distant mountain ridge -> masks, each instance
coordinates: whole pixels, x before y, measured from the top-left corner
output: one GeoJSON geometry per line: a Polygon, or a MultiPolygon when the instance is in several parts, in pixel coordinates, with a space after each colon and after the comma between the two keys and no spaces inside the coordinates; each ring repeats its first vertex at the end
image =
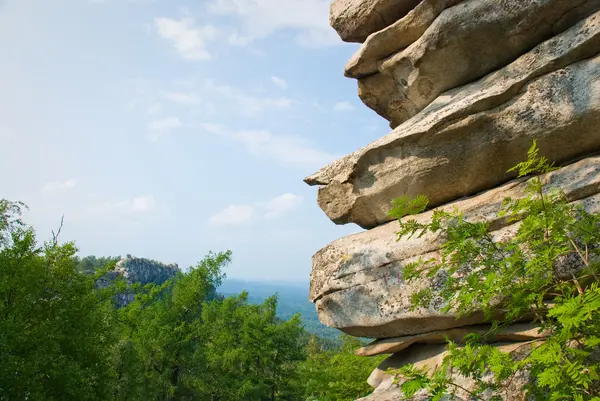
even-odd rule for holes
{"type": "Polygon", "coordinates": [[[277,293],[278,295],[278,301],[277,313],[280,318],[287,319],[300,311],[306,331],[316,334],[323,338],[334,339],[338,338],[340,331],[326,326],[320,322],[314,305],[308,300],[309,283],[297,282],[267,281],[263,282],[257,281],[248,281],[237,279],[227,278],[217,290],[218,293],[225,296],[229,296],[239,294],[244,291],[247,291],[249,295],[249,301],[253,303],[261,303],[269,297],[277,293]]]}
{"type": "MultiPolygon", "coordinates": [[[[228,278],[223,281],[221,286],[216,289],[216,293],[225,296],[237,295],[244,291],[248,292],[249,303],[258,304],[263,303],[266,299],[277,293],[278,297],[277,316],[283,319],[288,319],[297,313],[301,313],[303,323],[306,331],[330,340],[337,340],[341,331],[323,325],[319,320],[315,307],[308,299],[309,282],[261,281],[256,281],[228,278]]],[[[110,262],[116,263],[115,268],[98,280],[97,285],[101,287],[106,286],[120,276],[126,279],[129,285],[136,283],[143,285],[150,283],[160,285],[176,275],[180,270],[177,264],[166,264],[154,260],[126,255],[126,257],[102,257],[88,256],[79,260],[77,269],[90,275],[110,262]]],[[[117,306],[124,306],[133,301],[136,296],[131,292],[125,292],[117,295],[117,306]]]]}

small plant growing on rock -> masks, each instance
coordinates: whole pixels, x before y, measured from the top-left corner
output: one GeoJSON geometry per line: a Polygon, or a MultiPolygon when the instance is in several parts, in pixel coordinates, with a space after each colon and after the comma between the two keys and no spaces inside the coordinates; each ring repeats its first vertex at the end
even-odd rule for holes
{"type": "Polygon", "coordinates": [[[424,391],[435,401],[450,395],[456,399],[505,400],[515,377],[528,377],[524,390],[526,399],[543,400],[600,400],[600,265],[599,261],[600,215],[588,212],[585,208],[593,199],[571,202],[561,190],[548,190],[542,176],[555,168],[540,153],[534,141],[527,159],[510,170],[518,173],[518,177],[536,175],[529,182],[525,196],[519,199],[505,199],[499,216],[510,224],[504,236],[492,231],[486,222],[468,221],[460,211],[434,210],[430,223],[419,222],[409,216],[423,212],[427,206],[426,197],[395,199],[391,215],[400,221],[399,239],[432,233],[444,239],[440,259],[423,260],[407,266],[404,275],[405,280],[443,278],[441,288],[425,288],[412,295],[413,308],[428,307],[433,302],[442,302],[445,312],[451,311],[459,317],[482,311],[492,323],[491,335],[500,328],[524,318],[535,320],[548,335],[545,339],[524,343],[522,352],[507,354],[485,343],[485,336],[469,335],[461,345],[450,342],[443,364],[431,374],[410,364],[395,371],[405,396],[410,397],[424,391]],[[468,390],[452,379],[457,375],[469,378],[476,384],[468,390]]]}

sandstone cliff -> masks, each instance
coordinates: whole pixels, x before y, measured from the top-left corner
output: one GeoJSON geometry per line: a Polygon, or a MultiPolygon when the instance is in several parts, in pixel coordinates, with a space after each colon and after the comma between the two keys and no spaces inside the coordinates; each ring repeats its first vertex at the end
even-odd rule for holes
{"type": "MultiPolygon", "coordinates": [[[[527,179],[517,179],[506,171],[524,158],[534,138],[544,154],[562,167],[544,177],[548,189],[561,188],[569,199],[591,212],[600,213],[600,19],[600,0],[332,0],[330,22],[343,40],[363,43],[345,67],[345,75],[358,80],[358,94],[365,104],[390,122],[392,132],[304,179],[310,185],[318,186],[318,204],[335,224],[355,223],[369,231],[338,239],[314,254],[310,294],[322,322],[354,336],[373,337],[379,339],[356,352],[361,355],[393,354],[368,380],[376,391],[364,400],[404,400],[384,369],[409,363],[436,366],[444,355],[445,337],[460,341],[466,333],[485,330],[483,316],[476,313],[460,320],[452,311],[442,313],[442,304],[432,304],[431,308],[411,310],[410,296],[422,287],[439,288],[436,277],[408,283],[403,280],[403,267],[422,257],[438,257],[442,239],[432,235],[396,242],[397,224],[388,215],[393,197],[427,195],[433,208],[447,209],[458,207],[470,220],[487,222],[497,237],[511,236],[519,225],[496,217],[504,197],[523,197],[527,179]]],[[[507,328],[491,340],[508,352],[518,355],[529,342],[545,335],[525,322],[507,328]]],[[[518,399],[520,386],[528,377],[521,377],[503,398],[518,399]]],[[[417,221],[430,222],[433,210],[417,215],[417,221]]]]}

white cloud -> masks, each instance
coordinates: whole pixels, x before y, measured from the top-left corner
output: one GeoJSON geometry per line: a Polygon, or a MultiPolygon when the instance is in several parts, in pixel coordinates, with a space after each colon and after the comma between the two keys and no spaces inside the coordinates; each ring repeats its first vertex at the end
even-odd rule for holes
{"type": "Polygon", "coordinates": [[[180,128],[182,124],[179,118],[173,117],[166,118],[153,121],[148,124],[148,129],[152,132],[148,139],[156,141],[166,134],[170,132],[175,129],[180,128]]]}
{"type": "Polygon", "coordinates": [[[238,111],[242,114],[249,117],[255,117],[261,114],[267,110],[284,110],[290,108],[298,102],[286,97],[262,97],[249,94],[238,88],[225,85],[221,85],[217,84],[212,81],[207,81],[204,86],[204,91],[211,93],[225,101],[236,106],[231,108],[238,111]]]}
{"type": "Polygon", "coordinates": [[[281,78],[276,76],[272,76],[271,79],[272,83],[280,89],[282,90],[286,90],[288,86],[286,81],[285,80],[281,78]]]}
{"type": "Polygon", "coordinates": [[[337,102],[333,107],[335,111],[342,112],[351,111],[355,110],[355,107],[353,105],[346,101],[340,101],[342,102],[337,102]]]}
{"type": "Polygon", "coordinates": [[[199,104],[200,100],[197,95],[191,93],[173,92],[165,94],[165,98],[174,103],[186,105],[190,105],[199,104]]]}
{"type": "Polygon", "coordinates": [[[143,195],[133,198],[131,201],[131,210],[134,212],[138,212],[145,213],[150,212],[154,210],[156,206],[156,201],[152,195],[143,195]]]}
{"type": "Polygon", "coordinates": [[[290,193],[286,193],[263,202],[259,202],[252,204],[230,205],[218,213],[212,216],[209,220],[209,224],[214,227],[221,226],[225,226],[240,225],[248,222],[254,218],[257,213],[260,213],[262,218],[269,220],[279,218],[293,211],[298,207],[302,200],[300,196],[290,193]]]}
{"type": "Polygon", "coordinates": [[[209,220],[209,224],[214,227],[219,226],[234,225],[238,225],[244,223],[248,221],[253,217],[254,213],[254,207],[250,205],[231,205],[226,208],[220,212],[212,216],[209,220]]]}
{"type": "Polygon", "coordinates": [[[155,24],[159,34],[164,38],[170,41],[176,50],[184,59],[193,60],[207,60],[213,58],[206,48],[206,42],[215,39],[217,32],[216,28],[210,25],[202,26],[196,26],[193,20],[188,18],[179,19],[163,18],[155,18],[155,24]]]}
{"type": "Polygon", "coordinates": [[[235,33],[239,37],[244,38],[244,45],[254,40],[266,37],[279,30],[290,29],[297,31],[296,41],[299,45],[312,47],[321,46],[328,46],[341,43],[334,31],[329,25],[328,18],[330,0],[213,0],[210,6],[211,11],[218,14],[234,16],[241,22],[241,33],[235,33]]]}
{"type": "Polygon", "coordinates": [[[77,184],[77,180],[75,178],[71,178],[64,181],[55,181],[49,182],[44,185],[42,189],[43,192],[56,192],[70,189],[74,188],[77,184]]]}
{"type": "Polygon", "coordinates": [[[263,204],[264,210],[265,208],[264,217],[268,219],[272,219],[280,217],[288,213],[294,211],[298,207],[302,200],[303,199],[299,196],[291,193],[287,193],[271,199],[263,204]]]}
{"type": "Polygon", "coordinates": [[[283,164],[300,165],[315,167],[319,167],[333,161],[336,157],[330,154],[311,147],[301,138],[293,136],[288,136],[274,135],[267,131],[240,131],[230,135],[231,138],[245,145],[249,151],[256,155],[260,156],[264,155],[272,158],[283,164]]]}
{"type": "Polygon", "coordinates": [[[203,124],[200,126],[208,132],[214,133],[228,138],[245,146],[249,152],[260,157],[268,157],[275,160],[283,165],[307,166],[313,168],[318,168],[331,162],[339,157],[339,156],[322,151],[312,147],[302,138],[294,136],[275,135],[265,130],[248,130],[232,132],[227,131],[224,127],[214,124],[203,124]]]}
{"type": "Polygon", "coordinates": [[[269,96],[264,94],[264,90],[261,86],[254,87],[252,91],[233,86],[222,84],[212,79],[200,79],[181,80],[176,82],[177,89],[163,93],[162,96],[176,103],[196,106],[201,105],[203,114],[211,114],[223,109],[229,114],[234,113],[249,117],[257,117],[268,111],[287,110],[301,103],[293,99],[285,96],[269,96]]]}
{"type": "Polygon", "coordinates": [[[133,197],[133,198],[122,200],[102,200],[92,203],[87,209],[85,213],[87,215],[100,215],[107,216],[116,214],[125,215],[135,215],[150,214],[157,211],[158,205],[156,200],[153,195],[147,194],[133,197]]]}

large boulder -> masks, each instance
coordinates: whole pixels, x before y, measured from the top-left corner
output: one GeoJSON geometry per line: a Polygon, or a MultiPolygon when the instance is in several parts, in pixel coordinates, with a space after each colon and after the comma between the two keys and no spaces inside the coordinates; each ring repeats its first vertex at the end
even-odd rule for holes
{"type": "MultiPolygon", "coordinates": [[[[375,338],[385,338],[417,334],[481,323],[484,317],[477,314],[459,319],[453,314],[441,313],[443,305],[437,303],[426,309],[411,310],[411,295],[425,286],[438,288],[443,284],[435,280],[422,279],[406,283],[402,277],[404,266],[421,258],[438,257],[442,239],[431,234],[418,238],[397,240],[398,222],[391,222],[371,230],[345,237],[335,241],[313,255],[313,269],[311,275],[310,298],[316,305],[320,320],[326,325],[337,328],[351,335],[375,338]]],[[[600,211],[600,156],[587,158],[553,172],[544,177],[548,189],[561,187],[569,200],[582,202],[589,211],[600,211]]],[[[457,201],[439,208],[447,210],[460,209],[468,221],[486,221],[495,236],[511,235],[516,228],[515,224],[508,225],[506,219],[496,216],[505,197],[519,198],[523,196],[528,182],[520,179],[470,198],[457,201]]],[[[430,221],[433,210],[413,217],[420,222],[430,221]]]]}
{"type": "Polygon", "coordinates": [[[369,36],[364,43],[348,62],[345,69],[346,77],[360,78],[378,73],[378,67],[379,61],[407,47],[421,37],[442,11],[466,0],[424,0],[404,17],[393,24],[369,36]]]}
{"type": "MultiPolygon", "coordinates": [[[[563,31],[575,23],[600,9],[600,0],[542,0],[534,1],[512,0],[467,0],[449,8],[444,9],[419,38],[408,47],[377,61],[378,70],[376,76],[359,79],[359,95],[365,104],[390,121],[392,129],[419,112],[443,92],[471,82],[510,63],[537,45],[563,31]]],[[[387,51],[391,45],[384,44],[374,37],[367,46],[384,47],[387,51]]],[[[426,15],[434,14],[448,4],[438,3],[426,15]]],[[[426,26],[427,16],[423,21],[418,27],[426,26]]],[[[389,35],[382,40],[387,41],[389,35]]]]}
{"type": "Polygon", "coordinates": [[[380,30],[395,22],[404,16],[422,0],[333,0],[330,9],[330,24],[338,33],[343,40],[349,42],[362,42],[372,33],[380,30]]]}
{"type": "Polygon", "coordinates": [[[371,228],[391,220],[388,214],[392,199],[401,196],[427,195],[433,207],[501,184],[510,178],[505,172],[523,159],[527,149],[536,137],[545,156],[559,163],[600,150],[600,132],[597,128],[600,121],[600,57],[596,56],[600,48],[600,12],[537,47],[502,69],[471,84],[446,92],[417,115],[386,136],[331,164],[305,179],[309,185],[319,185],[318,203],[332,221],[339,224],[353,222],[364,228],[371,228]]]}

